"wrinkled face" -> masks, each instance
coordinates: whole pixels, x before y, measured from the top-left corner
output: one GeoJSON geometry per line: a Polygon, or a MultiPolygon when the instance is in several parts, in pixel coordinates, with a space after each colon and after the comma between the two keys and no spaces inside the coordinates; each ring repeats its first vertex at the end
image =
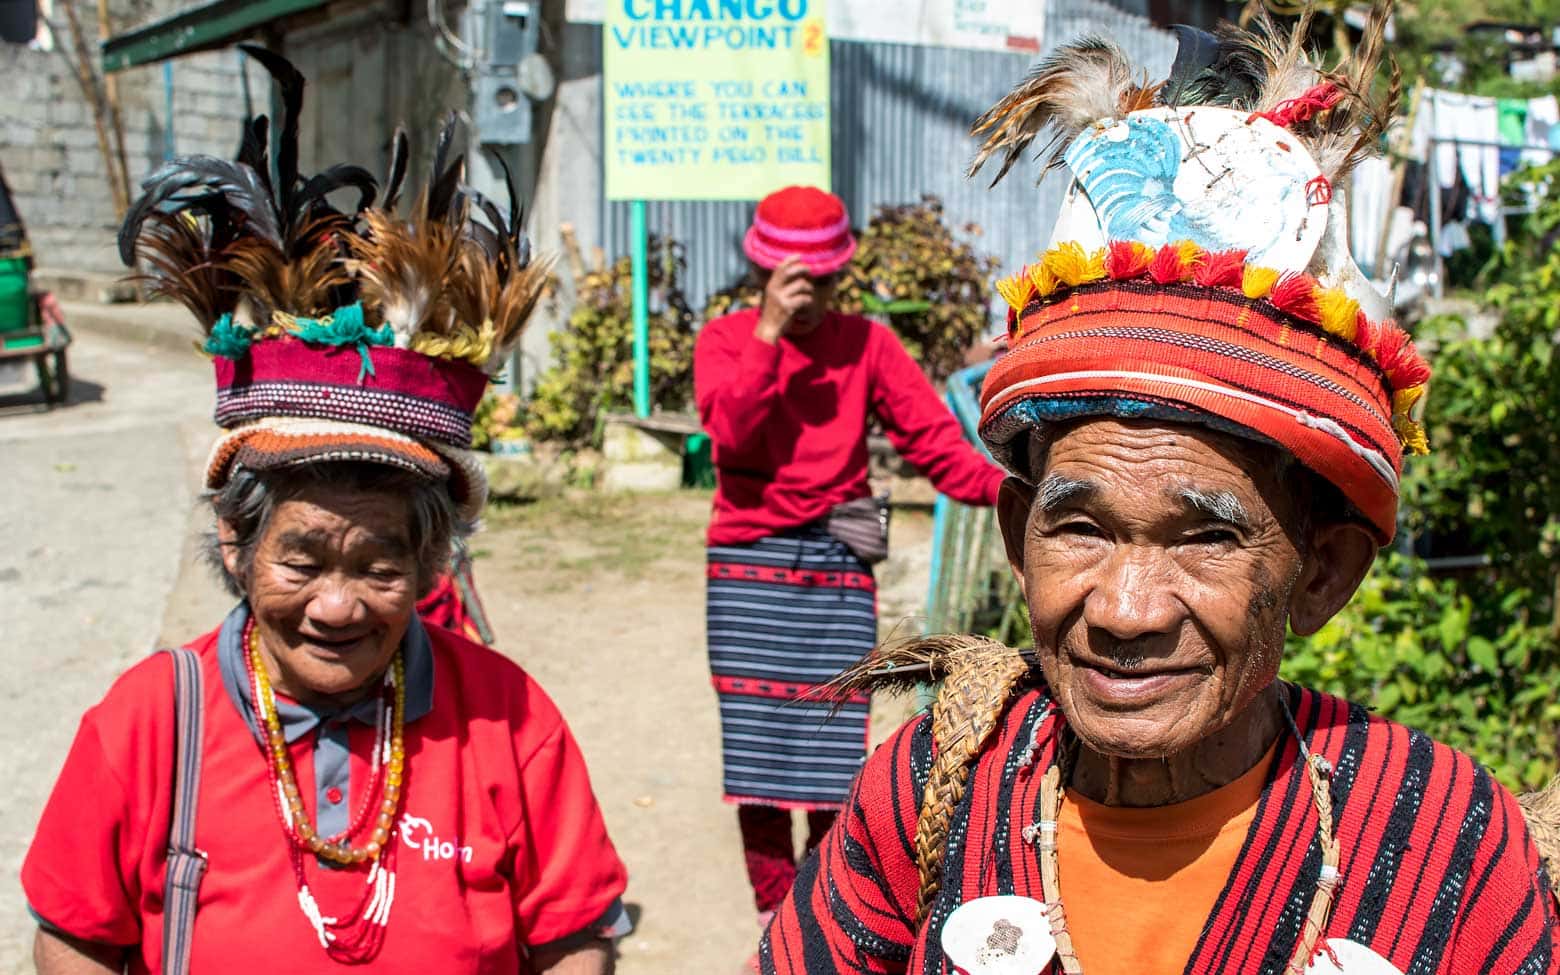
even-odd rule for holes
{"type": "MultiPolygon", "coordinates": [[[[417,601],[418,569],[409,533],[409,504],[401,496],[321,485],[277,504],[255,547],[245,587],[265,659],[279,689],[303,701],[349,697],[363,688],[387,667],[410,622],[417,601]]],[[[237,554],[229,547],[224,554],[230,572],[237,574],[237,554]]]]}
{"type": "Polygon", "coordinates": [[[1044,676],[1077,735],[1096,752],[1128,759],[1174,755],[1227,726],[1277,675],[1284,641],[1288,604],[1302,570],[1302,555],[1280,521],[1288,516],[1286,496],[1270,461],[1232,439],[1193,427],[1100,419],[1070,427],[1052,445],[1033,500],[1004,499],[1003,528],[1016,569],[1020,569],[1044,676]]]}

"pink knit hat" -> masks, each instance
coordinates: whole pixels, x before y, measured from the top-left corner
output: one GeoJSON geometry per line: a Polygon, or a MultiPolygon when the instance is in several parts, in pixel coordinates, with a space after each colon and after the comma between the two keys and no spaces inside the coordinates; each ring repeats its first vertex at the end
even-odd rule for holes
{"type": "Polygon", "coordinates": [[[812,276],[823,276],[835,273],[848,264],[858,244],[851,232],[848,212],[839,197],[815,187],[793,186],[775,192],[761,200],[755,211],[753,222],[744,239],[744,252],[758,266],[773,270],[791,255],[800,258],[812,276]]]}

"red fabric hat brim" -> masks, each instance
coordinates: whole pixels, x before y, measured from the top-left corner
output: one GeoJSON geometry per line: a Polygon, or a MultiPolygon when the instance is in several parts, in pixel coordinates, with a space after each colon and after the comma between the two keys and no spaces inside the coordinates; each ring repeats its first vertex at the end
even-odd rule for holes
{"type": "Polygon", "coordinates": [[[1013,444],[1030,422],[1020,406],[1026,401],[1065,405],[1129,400],[1212,417],[1278,444],[1336,487],[1371,522],[1383,544],[1395,534],[1402,451],[1391,423],[1392,405],[1381,371],[1365,354],[1330,339],[1318,327],[1236,293],[1190,285],[1148,286],[1138,283],[1110,282],[1084,286],[1054,302],[1030,306],[1020,318],[1013,350],[995,363],[982,388],[982,435],[997,458],[1012,469],[1013,444]]]}

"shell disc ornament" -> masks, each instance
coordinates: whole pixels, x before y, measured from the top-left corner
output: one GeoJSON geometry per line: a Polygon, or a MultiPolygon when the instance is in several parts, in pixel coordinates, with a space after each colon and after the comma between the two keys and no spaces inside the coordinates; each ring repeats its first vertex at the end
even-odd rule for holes
{"type": "Polygon", "coordinates": [[[1056,949],[1044,903],[1027,897],[1007,895],[980,898],[964,903],[950,915],[942,930],[940,941],[946,957],[956,975],[1042,975],[1054,956],[1056,949]]]}
{"type": "Polygon", "coordinates": [[[1333,938],[1327,940],[1324,946],[1306,967],[1306,975],[1403,975],[1398,969],[1371,949],[1352,940],[1333,938]]]}

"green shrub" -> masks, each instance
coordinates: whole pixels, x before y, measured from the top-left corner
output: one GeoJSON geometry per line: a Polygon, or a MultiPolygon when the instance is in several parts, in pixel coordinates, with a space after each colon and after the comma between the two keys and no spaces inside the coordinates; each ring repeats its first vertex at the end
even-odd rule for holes
{"type": "MultiPolygon", "coordinates": [[[[526,430],[537,441],[561,441],[574,446],[599,446],[603,419],[607,413],[632,411],[634,376],[631,260],[625,256],[606,266],[601,260],[591,268],[574,252],[576,303],[566,327],[550,335],[555,364],[540,376],[527,408],[526,430]]],[[[649,242],[648,279],[650,292],[649,337],[651,402],[654,409],[672,411],[683,409],[690,399],[695,319],[682,294],[682,280],[687,267],[682,244],[653,236],[649,242]]]]}

